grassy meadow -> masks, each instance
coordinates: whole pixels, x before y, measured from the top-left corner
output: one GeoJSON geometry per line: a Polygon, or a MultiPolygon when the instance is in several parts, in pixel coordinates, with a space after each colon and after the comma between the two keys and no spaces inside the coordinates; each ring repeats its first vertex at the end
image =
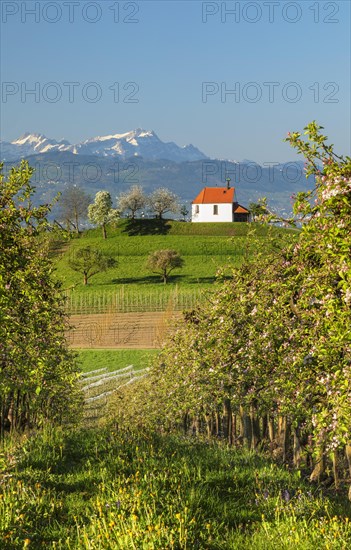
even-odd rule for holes
{"type": "Polygon", "coordinates": [[[54,256],[56,272],[55,276],[62,281],[68,296],[71,309],[80,308],[87,310],[90,304],[93,311],[101,303],[112,306],[118,301],[129,300],[131,307],[140,310],[167,309],[167,305],[174,291],[178,293],[179,309],[191,308],[203,295],[203,291],[213,287],[219,268],[224,269],[224,274],[230,271],[231,267],[240,265],[245,256],[256,254],[267,246],[267,236],[269,231],[275,238],[278,243],[288,238],[293,238],[293,232],[279,228],[268,228],[258,224],[234,223],[200,223],[196,224],[162,220],[122,220],[114,227],[108,228],[108,238],[103,240],[100,229],[87,230],[78,237],[72,239],[56,252],[54,256]],[[91,278],[88,285],[83,285],[82,276],[69,267],[69,259],[74,257],[77,250],[88,246],[98,249],[117,260],[118,265],[91,278]],[[184,260],[184,267],[173,271],[167,285],[163,285],[160,276],[149,271],[146,266],[147,257],[153,251],[166,248],[178,250],[184,260]],[[253,241],[253,230],[256,237],[253,241]]]}
{"type": "Polygon", "coordinates": [[[229,448],[219,442],[202,441],[197,438],[141,433],[133,425],[122,431],[112,424],[108,427],[87,430],[47,429],[35,436],[4,447],[0,456],[0,532],[1,548],[5,550],[31,548],[108,550],[231,549],[279,550],[288,549],[314,550],[349,549],[351,544],[351,504],[337,495],[304,482],[299,471],[293,473],[258,454],[229,448]]]}
{"type": "Polygon", "coordinates": [[[83,234],[81,238],[71,241],[69,247],[57,264],[57,275],[67,286],[78,285],[80,291],[89,292],[93,289],[113,289],[121,285],[146,286],[160,286],[161,280],[159,276],[150,272],[145,266],[148,255],[155,250],[167,248],[176,249],[185,260],[183,268],[175,271],[170,278],[170,283],[177,283],[182,285],[209,284],[213,282],[218,267],[229,260],[235,263],[240,262],[244,253],[244,237],[238,237],[235,243],[225,236],[212,237],[208,236],[194,235],[190,238],[184,235],[159,235],[127,237],[111,233],[105,241],[95,232],[83,234]],[[118,266],[103,273],[98,274],[92,278],[86,288],[83,287],[80,275],[72,270],[68,265],[69,258],[74,258],[75,251],[86,246],[97,248],[117,260],[118,266]]]}
{"type": "Polygon", "coordinates": [[[105,368],[107,372],[127,367],[127,366],[132,365],[137,369],[141,369],[147,367],[149,363],[158,352],[157,350],[151,349],[113,349],[109,350],[105,349],[83,349],[81,350],[77,350],[79,365],[83,373],[88,373],[93,370],[105,368]]]}

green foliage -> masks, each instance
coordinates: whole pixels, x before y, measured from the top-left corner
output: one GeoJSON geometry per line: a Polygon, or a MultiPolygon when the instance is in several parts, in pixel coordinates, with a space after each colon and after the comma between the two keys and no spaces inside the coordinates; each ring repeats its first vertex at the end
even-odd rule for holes
{"type": "Polygon", "coordinates": [[[26,162],[22,162],[20,166],[12,168],[7,180],[1,173],[0,204],[0,386],[0,436],[8,429],[22,429],[41,424],[48,418],[60,420],[76,406],[78,395],[76,387],[77,372],[73,353],[68,350],[64,335],[67,325],[63,301],[59,293],[60,285],[52,280],[52,266],[48,256],[48,251],[41,236],[47,227],[46,216],[50,206],[33,207],[31,201],[33,190],[29,182],[33,172],[26,162]]]}
{"type": "Polygon", "coordinates": [[[28,548],[111,550],[133,548],[162,550],[167,549],[223,548],[230,550],[241,548],[266,550],[293,548],[312,550],[316,548],[346,549],[351,545],[350,505],[341,498],[336,501],[305,483],[296,475],[256,454],[234,450],[219,444],[171,436],[157,436],[148,432],[142,434],[132,427],[122,431],[113,425],[105,429],[76,431],[47,430],[28,440],[23,439],[17,449],[9,448],[5,458],[12,457],[12,468],[3,473],[5,482],[0,484],[0,536],[3,548],[16,549],[28,548]]]}
{"type": "Polygon", "coordinates": [[[110,194],[106,191],[100,191],[96,194],[94,203],[89,205],[88,210],[88,217],[91,223],[101,226],[104,240],[106,238],[106,228],[107,224],[117,220],[119,217],[118,211],[112,208],[112,200],[110,194]]]}
{"type": "Polygon", "coordinates": [[[184,261],[176,250],[168,249],[164,250],[157,250],[150,254],[147,261],[147,267],[152,271],[161,275],[162,281],[166,284],[171,272],[175,269],[183,267],[184,261]]]}
{"type": "Polygon", "coordinates": [[[233,269],[231,278],[223,281],[205,304],[186,314],[165,346],[151,374],[129,396],[129,389],[124,390],[130,401],[130,409],[122,411],[117,400],[115,412],[121,420],[130,422],[133,417],[148,426],[162,425],[168,428],[189,426],[189,419],[196,423],[195,430],[216,434],[216,423],[224,408],[228,418],[232,413],[241,426],[234,435],[222,420],[228,439],[239,438],[252,449],[271,438],[270,449],[275,448],[275,454],[310,469],[312,479],[320,478],[333,456],[334,482],[338,484],[338,456],[350,440],[351,412],[351,254],[351,161],[335,155],[314,123],[306,128],[307,142],[294,132],[290,143],[307,156],[307,174],[316,173],[316,188],[313,192],[314,202],[298,196],[294,207],[302,226],[294,241],[281,247],[274,236],[270,242],[270,254],[257,252],[259,247],[253,235],[248,243],[256,255],[249,252],[241,266],[233,269]],[[323,159],[323,169],[316,168],[316,159],[323,159]],[[147,410],[142,406],[147,395],[149,404],[147,410]],[[267,430],[267,418],[271,423],[271,436],[267,430]]]}
{"type": "Polygon", "coordinates": [[[262,217],[267,216],[269,212],[268,212],[264,198],[263,200],[256,203],[250,202],[248,208],[253,219],[253,221],[256,221],[256,219],[262,217]]]}
{"type": "Polygon", "coordinates": [[[114,267],[118,264],[115,259],[107,256],[101,251],[97,249],[94,249],[89,246],[87,247],[78,249],[73,257],[69,258],[69,267],[73,270],[83,275],[83,284],[87,285],[90,278],[99,273],[105,271],[110,268],[114,267]]]}

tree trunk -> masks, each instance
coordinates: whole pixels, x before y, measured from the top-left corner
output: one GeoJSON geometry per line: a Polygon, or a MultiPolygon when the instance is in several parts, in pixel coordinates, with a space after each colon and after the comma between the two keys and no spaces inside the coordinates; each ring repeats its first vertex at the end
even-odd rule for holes
{"type": "Polygon", "coordinates": [[[220,416],[218,412],[216,412],[215,415],[215,426],[216,434],[214,434],[218,437],[220,434],[220,416]]]}
{"type": "Polygon", "coordinates": [[[275,442],[275,431],[274,420],[273,416],[269,416],[268,421],[268,434],[270,446],[270,451],[272,452],[274,448],[275,442]]]}
{"type": "Polygon", "coordinates": [[[211,416],[208,414],[204,414],[205,423],[206,425],[207,437],[210,438],[211,436],[211,416]]]}
{"type": "Polygon", "coordinates": [[[282,458],[283,462],[286,462],[287,456],[288,447],[288,443],[289,425],[285,416],[279,416],[278,419],[278,432],[277,436],[278,442],[278,446],[281,451],[282,455],[282,458]]]}
{"type": "Polygon", "coordinates": [[[233,443],[236,443],[237,439],[237,415],[233,413],[232,414],[232,439],[233,443]]]}
{"type": "Polygon", "coordinates": [[[250,412],[251,434],[252,434],[251,441],[251,449],[254,450],[257,448],[258,444],[260,441],[260,430],[256,407],[252,404],[250,407],[250,412]]]}
{"type": "Polygon", "coordinates": [[[192,428],[192,434],[193,436],[197,436],[199,433],[199,417],[197,416],[193,418],[192,423],[191,430],[192,428]]]}
{"type": "Polygon", "coordinates": [[[296,468],[300,468],[301,458],[301,446],[299,436],[299,428],[297,428],[299,427],[293,428],[293,464],[296,468]]]}
{"type": "Polygon", "coordinates": [[[11,400],[9,403],[8,409],[7,418],[9,422],[9,430],[10,432],[14,432],[18,426],[19,422],[18,423],[19,413],[20,407],[19,400],[17,400],[17,407],[16,409],[15,400],[15,396],[13,392],[11,392],[12,395],[11,400]]]}
{"type": "Polygon", "coordinates": [[[2,402],[1,404],[1,409],[0,426],[0,442],[2,442],[4,438],[5,424],[4,411],[4,407],[2,402]]]}
{"type": "Polygon", "coordinates": [[[317,444],[317,446],[316,461],[312,472],[310,476],[310,481],[314,482],[317,481],[319,482],[321,477],[325,470],[325,462],[324,443],[322,439],[320,439],[317,444]]]}
{"type": "Polygon", "coordinates": [[[86,272],[83,272],[83,281],[84,285],[87,285],[88,283],[88,277],[86,272]]]}
{"type": "Polygon", "coordinates": [[[229,445],[233,445],[234,440],[233,433],[233,417],[231,409],[230,401],[229,400],[229,405],[228,424],[228,441],[229,445]]]}
{"type": "MultiPolygon", "coordinates": [[[[345,452],[348,464],[350,477],[351,477],[351,444],[346,444],[345,447],[345,452]]],[[[351,501],[351,483],[350,485],[348,495],[349,500],[351,501]]]]}
{"type": "Polygon", "coordinates": [[[262,418],[262,432],[261,430],[262,439],[266,441],[268,440],[268,415],[266,414],[264,414],[262,418]]]}
{"type": "Polygon", "coordinates": [[[332,454],[333,472],[334,482],[334,484],[336,491],[339,487],[339,471],[338,473],[339,458],[337,449],[335,449],[332,454]]]}
{"type": "Polygon", "coordinates": [[[77,236],[79,233],[79,219],[77,211],[75,213],[75,225],[77,236]]]}
{"type": "Polygon", "coordinates": [[[243,443],[243,446],[250,450],[251,447],[251,441],[252,437],[251,428],[251,423],[249,415],[247,414],[242,406],[240,406],[240,410],[241,430],[240,430],[243,443]]]}
{"type": "Polygon", "coordinates": [[[310,433],[307,436],[307,441],[305,446],[306,456],[306,467],[311,469],[312,471],[313,467],[313,437],[310,433]]]}
{"type": "Polygon", "coordinates": [[[224,401],[223,408],[223,428],[224,436],[228,441],[230,445],[232,442],[232,424],[231,419],[232,421],[232,415],[230,402],[229,398],[224,401]]]}
{"type": "Polygon", "coordinates": [[[185,413],[183,419],[183,424],[184,434],[187,435],[188,431],[188,413],[185,413]]]}
{"type": "Polygon", "coordinates": [[[102,224],[102,228],[103,238],[106,239],[107,237],[106,228],[106,224],[102,224]]]}

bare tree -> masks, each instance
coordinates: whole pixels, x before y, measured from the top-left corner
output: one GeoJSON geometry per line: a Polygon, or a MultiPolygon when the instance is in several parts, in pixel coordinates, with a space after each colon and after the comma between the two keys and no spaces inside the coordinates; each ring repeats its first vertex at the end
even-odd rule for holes
{"type": "Polygon", "coordinates": [[[58,205],[60,210],[60,217],[67,223],[68,229],[72,224],[78,235],[79,229],[80,220],[86,219],[88,214],[88,206],[91,202],[91,198],[80,186],[72,185],[66,188],[60,197],[58,205]]]}
{"type": "Polygon", "coordinates": [[[118,207],[120,211],[130,211],[132,220],[134,219],[137,211],[145,207],[147,202],[147,198],[143,191],[141,186],[136,185],[131,187],[129,191],[120,194],[117,198],[118,203],[118,207]]]}

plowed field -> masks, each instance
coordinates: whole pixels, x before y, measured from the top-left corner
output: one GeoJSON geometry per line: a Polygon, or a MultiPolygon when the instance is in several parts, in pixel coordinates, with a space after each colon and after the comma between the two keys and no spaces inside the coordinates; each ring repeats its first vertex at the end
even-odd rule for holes
{"type": "Polygon", "coordinates": [[[181,314],[177,312],[134,312],[132,313],[113,313],[82,315],[71,315],[70,321],[73,328],[68,334],[68,340],[71,346],[75,348],[160,348],[160,343],[174,322],[181,314]]]}

